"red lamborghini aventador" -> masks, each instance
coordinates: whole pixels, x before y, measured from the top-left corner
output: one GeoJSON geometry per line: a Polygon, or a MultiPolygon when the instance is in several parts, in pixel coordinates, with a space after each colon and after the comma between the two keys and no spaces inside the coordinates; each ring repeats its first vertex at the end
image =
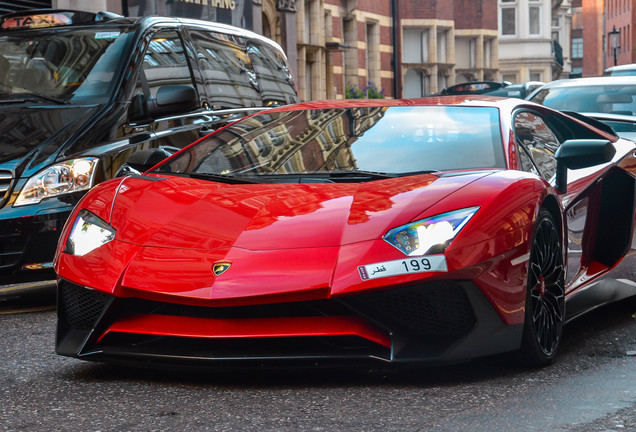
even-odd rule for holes
{"type": "MultiPolygon", "coordinates": [[[[618,137],[606,126],[522,100],[469,96],[406,100],[314,102],[274,109],[243,119],[205,137],[141,174],[108,181],[97,186],[77,205],[62,233],[55,262],[58,279],[57,353],[86,360],[224,365],[257,365],[281,362],[295,365],[355,361],[447,363],[517,349],[530,364],[545,365],[556,356],[565,322],[605,303],[636,294],[629,267],[634,268],[636,145],[618,137]]],[[[137,167],[156,160],[157,150],[137,167]]]]}

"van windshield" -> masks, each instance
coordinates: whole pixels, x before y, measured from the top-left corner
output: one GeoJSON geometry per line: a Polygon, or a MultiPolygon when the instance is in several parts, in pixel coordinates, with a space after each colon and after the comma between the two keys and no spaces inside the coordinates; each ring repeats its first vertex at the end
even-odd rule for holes
{"type": "Polygon", "coordinates": [[[46,100],[64,103],[100,102],[111,95],[116,76],[126,58],[124,54],[132,34],[132,28],[118,26],[109,27],[99,26],[99,28],[47,29],[48,30],[14,32],[0,36],[0,104],[2,99],[33,96],[46,100]]]}

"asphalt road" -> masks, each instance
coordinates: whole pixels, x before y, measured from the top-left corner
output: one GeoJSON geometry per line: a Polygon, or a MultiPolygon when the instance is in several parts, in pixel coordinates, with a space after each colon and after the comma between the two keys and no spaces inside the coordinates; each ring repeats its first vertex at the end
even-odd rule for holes
{"type": "Polygon", "coordinates": [[[636,301],[630,300],[583,317],[566,328],[562,350],[556,363],[544,369],[528,370],[518,366],[511,355],[492,357],[455,366],[393,370],[329,370],[228,372],[157,371],[100,365],[57,356],[54,352],[55,313],[51,310],[0,314],[0,431],[172,431],[501,431],[636,431],[636,354],[636,301]]]}

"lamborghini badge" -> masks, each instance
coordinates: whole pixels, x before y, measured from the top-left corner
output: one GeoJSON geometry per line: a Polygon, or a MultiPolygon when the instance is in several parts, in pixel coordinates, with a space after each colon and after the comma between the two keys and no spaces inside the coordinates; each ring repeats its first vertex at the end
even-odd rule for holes
{"type": "Polygon", "coordinates": [[[222,274],[228,270],[230,268],[231,264],[230,262],[218,262],[220,263],[215,263],[213,266],[213,271],[216,276],[218,276],[222,274]]]}

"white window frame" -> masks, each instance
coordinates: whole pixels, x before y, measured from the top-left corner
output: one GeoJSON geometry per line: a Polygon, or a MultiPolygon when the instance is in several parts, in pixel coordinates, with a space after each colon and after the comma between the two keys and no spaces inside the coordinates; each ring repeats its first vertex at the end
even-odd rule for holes
{"type": "Polygon", "coordinates": [[[542,33],[542,6],[538,4],[529,3],[528,8],[528,35],[531,37],[540,37],[542,33]],[[531,9],[538,9],[538,18],[537,16],[538,24],[538,30],[536,33],[532,33],[531,13],[531,9]]]}
{"type": "Polygon", "coordinates": [[[499,36],[502,38],[516,38],[518,34],[519,30],[519,22],[518,5],[517,1],[510,1],[500,0],[498,11],[499,13],[499,36]],[[514,33],[510,34],[503,34],[503,28],[504,10],[514,10],[514,33]]]}
{"type": "Polygon", "coordinates": [[[583,58],[583,39],[582,37],[578,37],[576,38],[572,38],[571,45],[571,58],[574,59],[579,59],[583,58]]]}

